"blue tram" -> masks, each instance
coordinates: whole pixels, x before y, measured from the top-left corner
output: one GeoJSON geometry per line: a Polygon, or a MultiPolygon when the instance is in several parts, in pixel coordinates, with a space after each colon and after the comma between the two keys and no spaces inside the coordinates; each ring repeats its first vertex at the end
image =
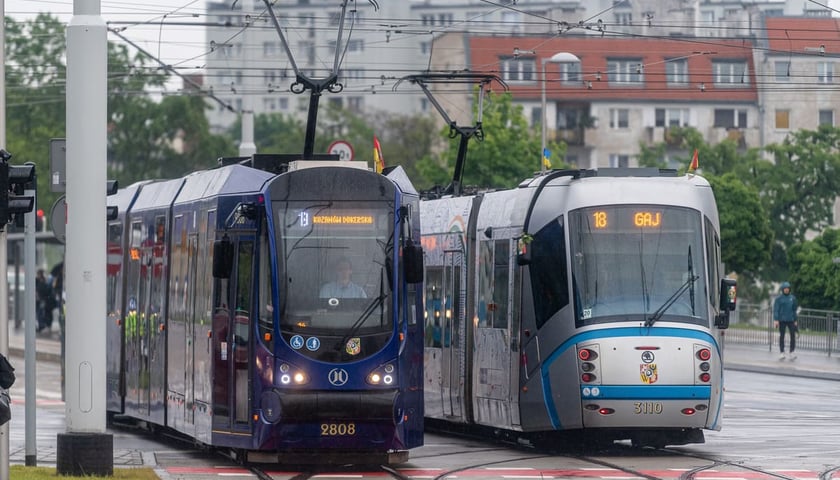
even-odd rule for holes
{"type": "Polygon", "coordinates": [[[209,446],[229,449],[244,461],[259,462],[406,461],[409,449],[422,445],[424,411],[422,361],[421,281],[423,275],[418,194],[399,166],[382,175],[368,170],[362,162],[297,161],[280,175],[238,163],[195,173],[179,179],[138,183],[109,198],[109,205],[118,207],[118,217],[108,224],[108,294],[107,407],[109,414],[134,418],[151,426],[167,427],[209,446]],[[324,288],[332,282],[352,283],[353,291],[324,288]]]}
{"type": "Polygon", "coordinates": [[[721,334],[735,301],[735,281],[723,278],[718,213],[709,183],[697,175],[677,176],[674,170],[644,169],[558,170],[522,182],[519,188],[421,201],[422,241],[426,256],[425,408],[427,417],[460,426],[485,426],[517,437],[586,440],[600,444],[628,438],[635,444],[660,446],[704,441],[703,429],[720,429],[723,403],[723,349],[721,334]]]}

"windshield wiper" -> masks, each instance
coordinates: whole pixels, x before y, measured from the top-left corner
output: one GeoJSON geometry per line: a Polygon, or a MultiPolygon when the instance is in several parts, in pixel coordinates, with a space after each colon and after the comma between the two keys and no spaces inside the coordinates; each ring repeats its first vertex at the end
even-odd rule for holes
{"type": "Polygon", "coordinates": [[[700,277],[692,275],[666,300],[664,304],[657,309],[645,322],[645,327],[650,327],[663,316],[667,309],[671,307],[682,294],[691,287],[692,289],[694,282],[700,277]]]}
{"type": "Polygon", "coordinates": [[[343,346],[355,335],[370,315],[378,308],[380,309],[380,325],[384,320],[384,313],[381,307],[388,295],[384,293],[383,285],[384,281],[380,277],[380,294],[372,300],[351,327],[347,334],[343,336],[341,340],[334,347],[336,351],[340,351],[343,346]]]}

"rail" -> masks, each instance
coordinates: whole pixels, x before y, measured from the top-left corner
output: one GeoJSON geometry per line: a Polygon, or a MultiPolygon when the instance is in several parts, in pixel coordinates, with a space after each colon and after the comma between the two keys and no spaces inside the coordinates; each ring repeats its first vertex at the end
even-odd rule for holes
{"type": "MultiPolygon", "coordinates": [[[[750,304],[741,303],[731,317],[730,328],[726,330],[724,336],[727,343],[751,345],[765,345],[772,352],[778,345],[778,329],[773,326],[772,312],[771,308],[750,304]]],[[[829,356],[840,355],[840,338],[837,333],[840,329],[840,312],[811,309],[800,309],[798,316],[798,331],[796,341],[796,349],[824,353],[829,356]]]]}

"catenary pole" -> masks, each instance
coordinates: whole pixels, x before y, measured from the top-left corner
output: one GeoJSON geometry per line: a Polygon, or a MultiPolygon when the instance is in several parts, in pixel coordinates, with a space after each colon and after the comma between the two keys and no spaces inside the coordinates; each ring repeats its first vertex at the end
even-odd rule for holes
{"type": "Polygon", "coordinates": [[[66,148],[67,169],[66,182],[67,217],[65,266],[66,326],[65,376],[66,380],[66,433],[57,435],[57,474],[62,475],[87,475],[110,476],[113,472],[113,436],[106,433],[106,351],[105,317],[106,229],[107,49],[107,28],[101,16],[100,0],[74,0],[72,17],[67,29],[66,148]]]}
{"type": "MultiPolygon", "coordinates": [[[[3,66],[0,70],[0,147],[5,148],[6,144],[6,109],[5,86],[5,0],[0,0],[0,16],[3,20],[0,24],[0,62],[3,66]]],[[[3,277],[0,281],[0,353],[8,356],[8,330],[9,326],[8,317],[8,280],[4,272],[3,277]]],[[[9,423],[0,427],[0,480],[9,480],[10,473],[9,468],[9,423]]],[[[8,265],[7,248],[7,233],[4,227],[0,232],[0,265],[5,273],[8,265]]]]}

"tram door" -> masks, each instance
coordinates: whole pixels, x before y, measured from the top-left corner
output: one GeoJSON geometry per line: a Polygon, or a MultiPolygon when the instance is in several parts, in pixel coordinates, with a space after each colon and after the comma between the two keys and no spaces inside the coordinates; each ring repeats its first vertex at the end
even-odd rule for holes
{"type": "Polygon", "coordinates": [[[253,236],[233,238],[235,258],[233,271],[214,319],[213,378],[214,428],[243,430],[249,428],[249,394],[250,390],[249,371],[251,352],[251,314],[253,291],[255,240],[253,236]]]}
{"type": "Polygon", "coordinates": [[[510,305],[512,281],[510,274],[512,263],[512,243],[510,238],[505,238],[501,229],[493,231],[493,239],[481,241],[479,247],[479,259],[477,267],[477,298],[476,307],[477,325],[473,355],[474,402],[477,422],[502,426],[512,426],[510,401],[511,397],[510,374],[512,362],[518,362],[519,356],[511,352],[510,325],[510,305]]]}
{"type": "Polygon", "coordinates": [[[464,257],[463,250],[459,248],[444,250],[444,268],[442,282],[442,311],[441,344],[442,349],[441,362],[441,371],[443,410],[445,416],[463,418],[464,384],[464,356],[462,336],[462,327],[463,297],[460,291],[461,281],[460,277],[463,265],[464,257]]]}
{"type": "Polygon", "coordinates": [[[198,238],[198,233],[190,233],[188,237],[187,294],[185,332],[184,380],[184,391],[185,415],[184,420],[187,425],[194,424],[195,411],[193,407],[195,403],[195,393],[194,342],[196,338],[195,311],[196,295],[198,280],[197,274],[198,238]]]}

